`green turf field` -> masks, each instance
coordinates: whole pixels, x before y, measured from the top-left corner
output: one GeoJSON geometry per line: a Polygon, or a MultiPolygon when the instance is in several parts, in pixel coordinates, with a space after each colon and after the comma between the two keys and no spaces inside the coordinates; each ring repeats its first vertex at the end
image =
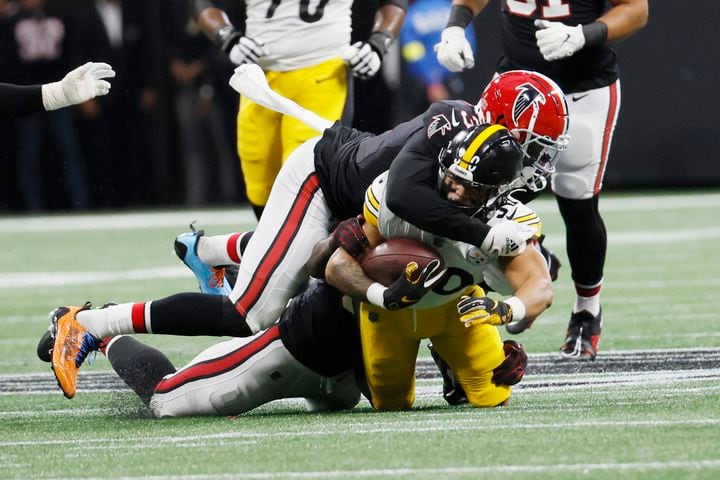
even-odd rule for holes
{"type": "MultiPolygon", "coordinates": [[[[35,345],[47,324],[47,312],[58,305],[146,300],[196,288],[192,278],[172,252],[172,239],[194,219],[210,234],[253,228],[252,214],[246,210],[183,211],[69,216],[0,218],[0,341],[4,354],[0,359],[0,478],[180,478],[301,479],[392,478],[426,479],[527,478],[720,478],[720,321],[718,291],[720,275],[716,243],[720,236],[720,193],[697,192],[671,195],[605,195],[601,205],[610,236],[603,295],[604,327],[600,355],[596,363],[569,367],[553,360],[561,342],[574,295],[564,250],[564,229],[552,199],[543,198],[533,204],[543,219],[547,242],[565,263],[555,287],[555,303],[520,340],[531,355],[528,376],[518,385],[509,408],[486,410],[447,407],[440,396],[440,382],[423,357],[416,411],[381,415],[372,411],[364,400],[352,413],[305,414],[301,400],[276,402],[238,418],[151,419],[132,393],[113,382],[104,358],[83,367],[77,397],[67,401],[53,384],[48,366],[35,357],[35,345]]],[[[143,339],[166,352],[180,366],[217,338],[164,338],[147,336],[143,339]]]]}

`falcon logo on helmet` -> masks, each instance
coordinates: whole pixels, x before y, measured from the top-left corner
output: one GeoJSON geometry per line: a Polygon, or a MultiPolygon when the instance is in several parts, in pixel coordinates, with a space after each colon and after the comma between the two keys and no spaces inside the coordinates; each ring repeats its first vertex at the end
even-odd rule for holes
{"type": "Polygon", "coordinates": [[[533,115],[536,116],[540,109],[540,104],[545,104],[546,100],[544,95],[535,87],[529,83],[525,83],[515,88],[519,92],[513,104],[512,113],[513,111],[512,118],[513,123],[518,124],[520,120],[519,120],[529,109],[533,109],[533,115]]]}

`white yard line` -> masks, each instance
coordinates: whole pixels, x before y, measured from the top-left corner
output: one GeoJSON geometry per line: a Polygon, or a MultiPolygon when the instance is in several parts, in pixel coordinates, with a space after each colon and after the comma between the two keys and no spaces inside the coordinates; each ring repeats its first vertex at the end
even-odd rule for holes
{"type": "Polygon", "coordinates": [[[24,216],[0,218],[0,233],[50,232],[65,231],[95,231],[158,228],[177,228],[181,231],[187,231],[190,222],[197,221],[199,228],[216,225],[237,225],[256,224],[256,219],[251,210],[246,208],[241,208],[230,210],[182,210],[162,212],[128,213],[118,213],[110,212],[103,214],[58,215],[36,216],[24,216]]]}
{"type": "Polygon", "coordinates": [[[101,477],[105,480],[109,478],[121,478],[125,479],[140,478],[151,480],[162,480],[174,478],[181,478],[190,480],[201,479],[229,479],[240,478],[254,480],[279,479],[336,478],[343,478],[382,477],[387,478],[406,477],[415,478],[419,477],[444,478],[459,476],[500,473],[534,473],[575,472],[581,474],[588,474],[594,471],[620,472],[642,470],[714,470],[720,468],[720,459],[711,459],[707,460],[687,461],[609,463],[575,464],[531,465],[494,465],[478,467],[403,468],[392,468],[296,472],[290,471],[266,472],[251,472],[243,471],[236,473],[218,474],[145,476],[139,477],[101,477]]]}
{"type": "Polygon", "coordinates": [[[184,265],[174,267],[157,267],[119,271],[64,272],[8,272],[0,274],[0,289],[59,286],[98,284],[106,284],[131,281],[138,281],[156,279],[162,279],[191,278],[191,273],[184,265]]]}
{"type": "MultiPolygon", "coordinates": [[[[302,430],[290,431],[239,431],[210,434],[199,434],[183,436],[142,436],[135,440],[159,447],[185,442],[204,440],[206,443],[213,440],[225,441],[229,439],[266,439],[335,436],[341,434],[348,437],[356,435],[362,436],[381,433],[408,433],[417,434],[425,432],[470,431],[508,430],[567,429],[608,428],[649,428],[682,426],[687,427],[703,427],[720,425],[720,418],[707,418],[672,420],[567,421],[555,423],[546,423],[500,422],[495,425],[479,419],[477,423],[468,425],[468,419],[460,418],[454,421],[441,420],[413,422],[406,418],[401,421],[381,422],[372,428],[363,422],[350,427],[347,423],[340,424],[334,429],[329,425],[324,425],[316,430],[311,430],[304,426],[302,430]]],[[[18,447],[59,445],[85,447],[87,439],[53,440],[0,441],[0,448],[18,447]]],[[[93,437],[92,444],[127,445],[127,438],[93,437]]]]}
{"type": "MultiPolygon", "coordinates": [[[[189,278],[189,273],[185,267],[157,267],[119,271],[61,272],[6,272],[0,273],[0,289],[98,284],[108,284],[122,282],[164,278],[166,279],[189,278]]],[[[720,238],[720,227],[716,228],[692,229],[685,229],[681,231],[646,231],[628,232],[617,234],[609,233],[609,242],[610,246],[625,245],[647,245],[651,240],[653,244],[683,242],[687,240],[699,241],[720,238]]],[[[554,248],[562,247],[565,241],[557,236],[554,241],[548,240],[548,245],[554,248]]],[[[662,286],[671,286],[674,282],[662,282],[662,286]]],[[[682,279],[677,279],[684,285],[686,281],[682,279]]],[[[711,283],[718,279],[710,279],[711,283]]]]}
{"type": "MultiPolygon", "coordinates": [[[[165,211],[122,213],[111,212],[95,214],[25,216],[0,217],[0,233],[48,232],[55,231],[92,231],[155,228],[162,227],[186,229],[190,221],[197,220],[200,227],[219,225],[243,225],[255,223],[255,216],[249,208],[243,207],[235,209],[194,210],[181,209],[165,211]]],[[[715,209],[720,206],[720,193],[707,193],[668,195],[641,195],[621,196],[607,195],[600,200],[601,211],[621,211],[715,209]]],[[[531,204],[540,214],[558,211],[554,200],[549,198],[535,201],[531,204]]]]}

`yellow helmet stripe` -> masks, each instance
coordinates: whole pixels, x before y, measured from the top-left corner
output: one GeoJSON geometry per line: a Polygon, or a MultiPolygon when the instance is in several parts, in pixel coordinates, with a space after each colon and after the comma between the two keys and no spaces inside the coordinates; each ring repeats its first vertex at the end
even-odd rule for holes
{"type": "Polygon", "coordinates": [[[378,220],[380,204],[376,197],[371,185],[366,191],[365,199],[363,207],[363,214],[367,222],[371,225],[378,227],[378,220]]]}
{"type": "Polygon", "coordinates": [[[484,130],[474,139],[466,150],[461,159],[462,162],[459,165],[460,168],[466,169],[468,168],[473,157],[482,144],[492,135],[497,132],[506,129],[502,125],[493,124],[484,130]]]}

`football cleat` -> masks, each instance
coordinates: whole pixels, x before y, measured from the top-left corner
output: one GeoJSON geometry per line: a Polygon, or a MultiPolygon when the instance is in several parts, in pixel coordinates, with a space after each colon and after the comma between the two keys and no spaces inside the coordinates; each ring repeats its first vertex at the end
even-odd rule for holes
{"type": "Polygon", "coordinates": [[[602,311],[597,316],[593,316],[590,312],[584,310],[572,314],[566,334],[565,340],[560,350],[559,357],[563,360],[594,360],[597,354],[602,325],[602,311]]]}
{"type": "Polygon", "coordinates": [[[432,344],[428,344],[427,346],[435,363],[439,370],[443,379],[443,397],[449,405],[454,405],[452,406],[467,404],[468,402],[466,394],[463,388],[458,382],[449,366],[433,346],[432,344]]]}
{"type": "Polygon", "coordinates": [[[55,309],[51,314],[52,325],[50,334],[54,339],[51,366],[58,383],[66,398],[70,399],[75,396],[77,382],[78,370],[90,352],[95,351],[99,348],[100,340],[91,335],[76,319],[77,313],[89,308],[91,304],[87,303],[83,306],[66,306],[55,309]]]}
{"type": "Polygon", "coordinates": [[[52,360],[52,355],[54,344],[54,338],[51,331],[51,327],[49,327],[47,331],[45,331],[37,345],[37,355],[40,360],[49,364],[52,360]]]}
{"type": "MultiPolygon", "coordinates": [[[[55,338],[53,334],[53,325],[51,324],[41,337],[37,346],[37,355],[40,360],[49,364],[52,360],[52,356],[55,338]]],[[[102,309],[118,304],[114,302],[108,302],[97,309],[102,309]]],[[[100,349],[102,352],[102,349],[107,342],[107,339],[103,339],[100,345],[100,349]]],[[[55,311],[51,311],[49,315],[51,321],[55,311]]]]}
{"type": "Polygon", "coordinates": [[[227,296],[232,290],[225,277],[225,269],[213,267],[206,264],[198,257],[197,252],[198,239],[204,235],[204,231],[195,229],[194,224],[190,224],[191,231],[180,235],[175,239],[174,246],[175,253],[194,274],[199,284],[200,291],[204,293],[227,296]]]}
{"type": "Polygon", "coordinates": [[[543,244],[545,238],[544,234],[539,237],[538,242],[540,252],[544,258],[547,264],[551,279],[552,282],[556,281],[558,277],[558,273],[559,269],[562,265],[558,258],[550,249],[546,248],[543,244]]]}

